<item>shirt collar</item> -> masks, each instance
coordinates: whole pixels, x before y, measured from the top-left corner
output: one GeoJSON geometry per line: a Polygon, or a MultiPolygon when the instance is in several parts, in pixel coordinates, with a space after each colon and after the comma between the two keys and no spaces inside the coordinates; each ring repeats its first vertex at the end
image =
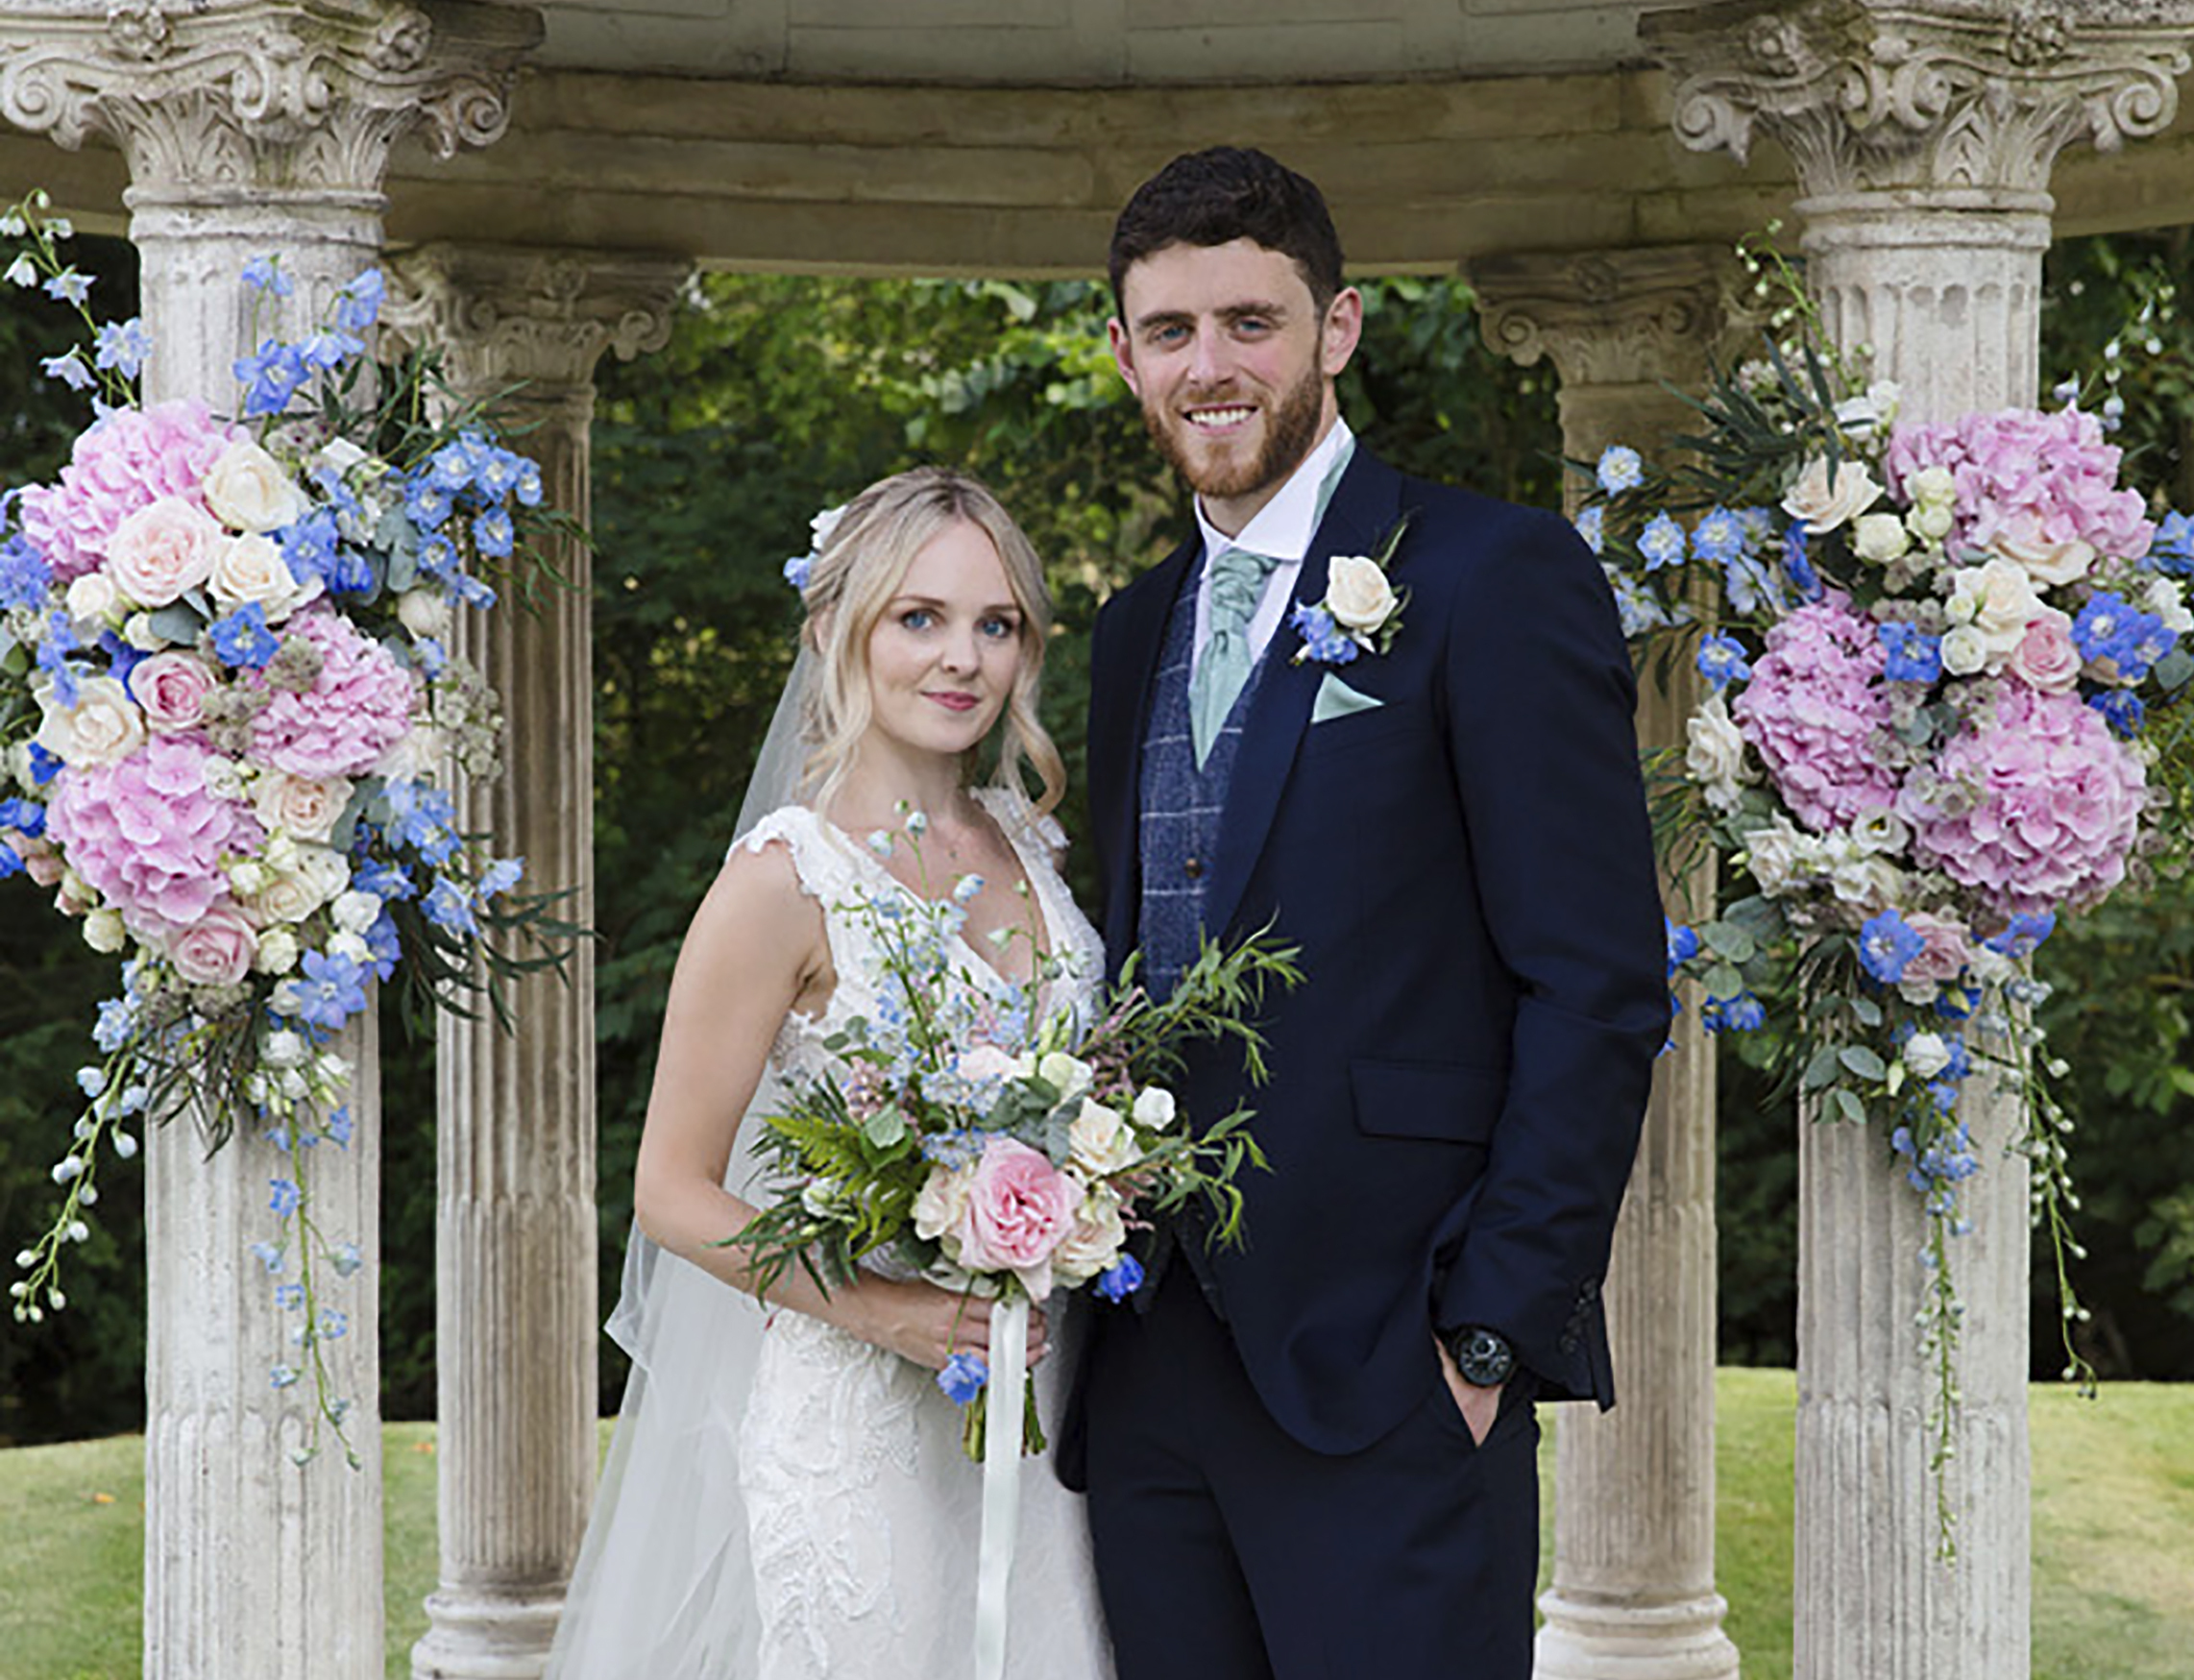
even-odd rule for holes
{"type": "Polygon", "coordinates": [[[1194,499],[1195,513],[1207,558],[1233,547],[1287,564],[1300,563],[1306,555],[1314,535],[1319,512],[1319,491],[1334,462],[1353,437],[1345,421],[1337,417],[1331,429],[1299,465],[1280,491],[1263,506],[1238,535],[1229,537],[1207,520],[1200,497],[1194,499]]]}

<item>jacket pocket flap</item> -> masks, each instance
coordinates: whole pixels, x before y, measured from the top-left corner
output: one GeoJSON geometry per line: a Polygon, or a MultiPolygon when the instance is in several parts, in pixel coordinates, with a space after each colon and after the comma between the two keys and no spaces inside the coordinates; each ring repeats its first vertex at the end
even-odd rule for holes
{"type": "Polygon", "coordinates": [[[1361,1132],[1377,1135],[1419,1138],[1485,1145],[1490,1139],[1505,1095],[1506,1076],[1502,1071],[1459,1064],[1357,1059],[1350,1063],[1356,1122],[1361,1132]]]}

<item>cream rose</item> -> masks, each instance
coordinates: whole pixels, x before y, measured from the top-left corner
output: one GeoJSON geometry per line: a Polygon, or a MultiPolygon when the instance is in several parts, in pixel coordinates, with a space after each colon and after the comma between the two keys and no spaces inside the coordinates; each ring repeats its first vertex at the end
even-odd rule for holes
{"type": "Polygon", "coordinates": [[[1087,1064],[1062,1052],[1053,1052],[1043,1056],[1036,1064],[1036,1075],[1060,1093],[1059,1101],[1062,1103],[1074,1101],[1088,1089],[1092,1082],[1092,1073],[1087,1064]]]}
{"type": "Polygon", "coordinates": [[[1988,664],[1990,651],[1988,640],[1971,624],[1958,624],[1946,631],[1940,642],[1940,657],[1944,670],[1951,675],[1965,676],[1982,671],[1988,664]]]}
{"type": "Polygon", "coordinates": [[[342,892],[335,900],[329,913],[336,928],[344,932],[363,935],[377,923],[382,912],[382,900],[373,893],[353,889],[342,892]]]}
{"type": "Polygon", "coordinates": [[[403,592],[397,599],[397,615],[405,629],[415,637],[442,640],[449,635],[452,617],[448,597],[438,590],[421,588],[403,592]]]}
{"type": "Polygon", "coordinates": [[[256,953],[256,934],[248,921],[234,911],[216,907],[207,911],[199,920],[170,937],[166,949],[180,978],[188,986],[230,986],[248,975],[256,953]]]}
{"type": "Polygon", "coordinates": [[[975,1172],[973,1164],[955,1169],[935,1164],[910,1208],[916,1234],[926,1240],[935,1240],[959,1224],[967,1207],[975,1172]]]}
{"type": "Polygon", "coordinates": [[[1834,530],[1870,508],[1881,495],[1881,487],[1861,464],[1847,459],[1839,464],[1832,476],[1826,456],[1816,456],[1807,463],[1783,499],[1782,507],[1792,518],[1804,522],[1808,533],[1818,536],[1834,530]]]}
{"type": "Polygon", "coordinates": [[[2026,627],[2023,638],[2005,667],[2008,672],[2037,691],[2060,693],[2076,687],[2084,661],[2071,636],[2072,619],[2060,610],[2044,607],[2026,627]]]}
{"type": "Polygon", "coordinates": [[[308,585],[299,582],[275,542],[263,535],[249,533],[227,540],[219,548],[207,582],[211,593],[223,607],[231,609],[253,603],[260,605],[269,623],[280,623],[320,594],[323,586],[316,580],[308,585]]]}
{"type": "Polygon", "coordinates": [[[271,831],[280,829],[302,840],[323,841],[328,840],[350,799],[353,785],[344,778],[309,779],[270,768],[258,776],[253,788],[253,806],[262,825],[271,831]]]}
{"type": "Polygon", "coordinates": [[[1330,561],[1326,607],[1335,621],[1344,628],[1365,636],[1378,629],[1395,611],[1398,598],[1384,572],[1371,559],[1361,556],[1337,556],[1330,561]]]}
{"type": "Polygon", "coordinates": [[[1956,501],[1956,480],[1950,469],[1935,464],[1921,470],[1907,480],[1907,489],[1915,507],[1948,510],[1956,501]]]}
{"type": "Polygon", "coordinates": [[[1133,1106],[1132,1114],[1135,1123],[1149,1130],[1163,1131],[1172,1124],[1177,1114],[1176,1101],[1171,1091],[1159,1086],[1148,1086],[1137,1095],[1133,1106]]]}
{"type": "Polygon", "coordinates": [[[1070,1127],[1070,1164],[1094,1181],[1127,1170],[1141,1158],[1142,1153],[1130,1127],[1114,1109],[1085,1099],[1070,1127]]]}
{"type": "Polygon", "coordinates": [[[1931,1032],[1920,1032],[1914,1035],[1903,1047],[1899,1058],[1910,1074],[1922,1081],[1932,1079],[1950,1065],[1951,1056],[1948,1047],[1939,1035],[1931,1032]]]}
{"type": "Polygon", "coordinates": [[[78,624],[103,624],[117,608],[118,597],[112,581],[104,572],[94,572],[78,576],[69,584],[64,598],[64,605],[71,620],[78,624]]]}
{"type": "Polygon", "coordinates": [[[1719,692],[1712,694],[1688,719],[1686,767],[1703,790],[1709,805],[1724,813],[1735,810],[1740,800],[1739,788],[1747,779],[1744,763],[1745,741],[1729,714],[1724,694],[1719,692]]]}
{"type": "Polygon", "coordinates": [[[350,886],[350,868],[341,854],[324,845],[306,845],[300,848],[299,871],[317,894],[316,905],[329,903],[340,896],[350,886]]]}
{"type": "Polygon", "coordinates": [[[231,443],[207,475],[202,486],[208,509],[226,525],[247,532],[267,532],[291,523],[306,511],[305,499],[279,463],[250,438],[238,438],[231,443]]]}
{"type": "Polygon", "coordinates": [[[130,673],[129,686],[141,707],[146,725],[154,734],[179,734],[197,728],[204,720],[204,701],[219,681],[213,670],[194,653],[166,651],[142,660],[130,673]]]}
{"type": "Polygon", "coordinates": [[[1952,509],[1946,505],[1932,504],[1914,508],[1907,516],[1906,523],[1915,540],[1931,547],[1943,543],[1953,529],[1955,519],[1952,509]]]}
{"type": "Polygon", "coordinates": [[[272,975],[284,975],[295,967],[302,954],[298,938],[288,928],[279,926],[266,929],[259,937],[255,965],[259,972],[272,975]]]}
{"type": "Polygon", "coordinates": [[[2157,617],[2166,628],[2182,636],[2194,632],[2194,612],[2190,612],[2186,604],[2182,588],[2175,578],[2158,576],[2151,579],[2143,592],[2140,604],[2143,610],[2157,617]]]}
{"type": "Polygon", "coordinates": [[[1055,1279],[1060,1287],[1075,1288],[1114,1265],[1128,1239],[1119,1199],[1109,1185],[1092,1185],[1078,1209],[1074,1224],[1050,1256],[1055,1279]]]}
{"type": "Polygon", "coordinates": [[[1903,520],[1895,513],[1870,513],[1860,516],[1854,524],[1853,541],[1854,550],[1860,559],[1876,564],[1886,564],[1902,557],[1911,548],[1911,539],[1903,520]]]}
{"type": "Polygon", "coordinates": [[[2020,512],[1998,527],[1987,547],[1990,552],[2019,565],[2036,583],[2046,586],[2066,586],[2085,576],[2093,565],[2097,550],[2082,538],[2051,538],[2038,519],[2030,512],[2020,512]]]}
{"type": "Polygon", "coordinates": [[[1806,839],[1786,818],[1779,816],[1767,824],[1743,835],[1748,866],[1766,896],[1777,897],[1802,885],[1801,864],[1804,860],[1806,839]]]}
{"type": "Polygon", "coordinates": [[[130,514],[115,528],[108,547],[108,573],[119,595],[147,609],[167,606],[208,580],[223,533],[218,523],[197,506],[171,496],[130,514]]]}
{"type": "Polygon", "coordinates": [[[78,703],[72,708],[60,708],[50,686],[37,696],[45,714],[35,739],[39,746],[74,768],[111,766],[138,751],[146,738],[144,718],[122,682],[109,675],[82,679],[78,686],[78,703]]]}
{"type": "Polygon", "coordinates": [[[83,929],[84,939],[92,950],[107,955],[116,954],[124,949],[128,941],[127,928],[120,913],[110,908],[93,911],[85,918],[83,929]]]}

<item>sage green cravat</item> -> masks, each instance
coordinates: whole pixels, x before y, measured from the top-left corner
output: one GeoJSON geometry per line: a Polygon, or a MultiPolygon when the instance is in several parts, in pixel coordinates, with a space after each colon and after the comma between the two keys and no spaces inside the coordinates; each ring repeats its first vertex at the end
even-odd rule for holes
{"type": "Polygon", "coordinates": [[[1192,672],[1189,698],[1193,746],[1198,769],[1202,768],[1248,678],[1252,665],[1249,627],[1266,581],[1279,560],[1230,547],[1211,561],[1207,639],[1192,672]]]}

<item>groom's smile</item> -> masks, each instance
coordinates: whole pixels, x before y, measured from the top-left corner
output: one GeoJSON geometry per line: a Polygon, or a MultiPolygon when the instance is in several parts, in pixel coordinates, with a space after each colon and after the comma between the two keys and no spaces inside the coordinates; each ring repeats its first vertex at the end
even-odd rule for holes
{"type": "Polygon", "coordinates": [[[1355,347],[1361,306],[1353,290],[1340,293],[1322,314],[1295,260],[1246,238],[1214,247],[1172,244],[1133,264],[1122,280],[1122,317],[1109,328],[1116,363],[1141,403],[1147,427],[1172,465],[1203,499],[1206,515],[1222,530],[1239,531],[1280,487],[1332,425],[1337,411],[1330,383],[1355,347]]]}

